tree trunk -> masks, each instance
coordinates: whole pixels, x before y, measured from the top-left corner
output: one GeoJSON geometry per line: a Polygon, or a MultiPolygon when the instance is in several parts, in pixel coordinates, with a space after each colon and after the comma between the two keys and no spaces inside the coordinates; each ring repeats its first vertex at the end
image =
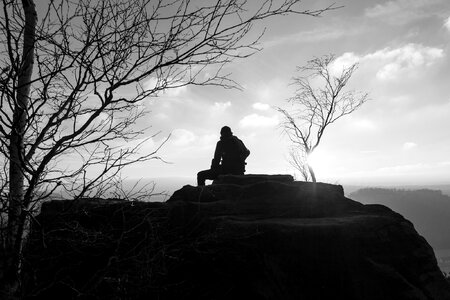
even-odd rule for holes
{"type": "MultiPolygon", "coordinates": [[[[315,173],[312,167],[308,162],[308,158],[306,162],[307,170],[308,170],[311,177],[311,181],[315,183],[316,183],[316,178],[315,173]]],[[[309,158],[312,154],[315,149],[318,145],[320,141],[321,140],[317,141],[315,146],[311,148],[309,146],[305,146],[306,155],[308,155],[305,157],[309,158]]]]}
{"type": "Polygon", "coordinates": [[[310,174],[311,176],[311,178],[312,182],[316,183],[316,178],[315,173],[312,167],[308,164],[307,166],[310,174]]]}
{"type": "Polygon", "coordinates": [[[17,86],[16,100],[13,115],[13,127],[11,132],[9,150],[10,157],[9,174],[8,232],[7,236],[6,247],[7,260],[5,273],[3,273],[3,289],[9,289],[8,293],[11,298],[18,288],[21,260],[20,260],[22,249],[24,219],[21,217],[23,213],[24,192],[24,180],[23,165],[25,164],[24,157],[24,138],[27,121],[27,110],[29,103],[29,99],[34,61],[35,32],[37,21],[37,14],[33,0],[22,0],[22,6],[24,11],[25,19],[22,55],[22,60],[19,68],[17,86]]]}

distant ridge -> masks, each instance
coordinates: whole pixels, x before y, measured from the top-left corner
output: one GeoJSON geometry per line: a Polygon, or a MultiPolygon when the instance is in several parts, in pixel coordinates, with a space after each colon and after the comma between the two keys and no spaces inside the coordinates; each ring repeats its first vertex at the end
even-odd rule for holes
{"type": "Polygon", "coordinates": [[[412,221],[419,233],[424,236],[431,245],[436,249],[450,249],[450,228],[449,224],[450,216],[450,196],[445,195],[441,190],[421,189],[415,190],[392,188],[364,188],[350,194],[349,197],[365,204],[382,204],[398,212],[407,218],[412,221]]]}

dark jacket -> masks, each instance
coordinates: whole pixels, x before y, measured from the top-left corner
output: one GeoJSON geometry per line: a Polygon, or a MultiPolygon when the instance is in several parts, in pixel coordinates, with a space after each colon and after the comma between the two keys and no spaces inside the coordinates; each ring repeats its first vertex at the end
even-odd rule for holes
{"type": "Polygon", "coordinates": [[[232,135],[228,137],[221,137],[220,141],[217,142],[214,158],[212,161],[211,170],[218,170],[222,174],[244,174],[245,170],[245,159],[249,156],[250,152],[245,146],[243,142],[237,137],[232,135]]]}

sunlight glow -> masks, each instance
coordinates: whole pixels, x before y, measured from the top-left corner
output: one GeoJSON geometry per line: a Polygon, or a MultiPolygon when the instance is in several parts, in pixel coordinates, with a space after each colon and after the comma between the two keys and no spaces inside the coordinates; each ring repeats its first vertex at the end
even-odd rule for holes
{"type": "Polygon", "coordinates": [[[322,151],[317,151],[317,150],[314,152],[308,157],[307,161],[310,166],[314,169],[314,171],[321,174],[321,176],[326,176],[326,174],[330,172],[331,165],[333,160],[331,156],[326,153],[322,151]]]}

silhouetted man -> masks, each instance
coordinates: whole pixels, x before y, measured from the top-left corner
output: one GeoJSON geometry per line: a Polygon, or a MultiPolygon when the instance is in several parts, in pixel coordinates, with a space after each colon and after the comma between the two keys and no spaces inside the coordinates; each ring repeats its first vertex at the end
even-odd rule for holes
{"type": "Polygon", "coordinates": [[[249,156],[250,152],[245,146],[243,142],[232,133],[232,132],[229,126],[223,126],[220,132],[221,136],[219,141],[217,143],[214,155],[210,169],[201,171],[197,174],[197,182],[199,186],[205,185],[205,179],[213,180],[215,179],[220,175],[228,174],[239,175],[243,175],[245,171],[245,159],[249,156]]]}

